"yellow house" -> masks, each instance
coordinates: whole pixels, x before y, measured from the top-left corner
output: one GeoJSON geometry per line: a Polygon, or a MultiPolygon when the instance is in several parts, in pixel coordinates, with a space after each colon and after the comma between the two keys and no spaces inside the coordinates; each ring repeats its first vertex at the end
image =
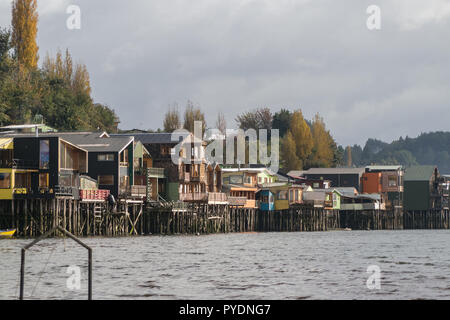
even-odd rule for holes
{"type": "Polygon", "coordinates": [[[15,194],[26,194],[31,186],[31,173],[34,170],[24,170],[15,168],[13,156],[13,138],[0,138],[0,200],[12,200],[15,194]]]}

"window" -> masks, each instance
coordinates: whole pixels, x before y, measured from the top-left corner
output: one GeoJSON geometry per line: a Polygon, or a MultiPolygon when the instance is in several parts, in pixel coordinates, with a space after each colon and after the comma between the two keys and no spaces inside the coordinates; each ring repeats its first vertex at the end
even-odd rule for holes
{"type": "Polygon", "coordinates": [[[278,194],[278,200],[287,200],[288,198],[288,194],[287,190],[281,190],[283,191],[279,191],[278,194]]]}
{"type": "Polygon", "coordinates": [[[40,153],[39,168],[42,169],[48,169],[49,167],[49,140],[40,140],[40,153]]]}
{"type": "Polygon", "coordinates": [[[114,161],[114,154],[98,154],[97,159],[99,161],[114,161]]]}
{"type": "Polygon", "coordinates": [[[62,186],[68,187],[72,186],[72,175],[69,174],[59,175],[59,185],[62,186]]]}
{"type": "Polygon", "coordinates": [[[290,190],[289,193],[289,199],[291,202],[294,201],[294,190],[290,190]]]}
{"type": "Polygon", "coordinates": [[[113,175],[99,175],[98,178],[98,184],[101,185],[114,185],[114,179],[113,175]]]}
{"type": "Polygon", "coordinates": [[[388,179],[388,186],[391,187],[396,187],[397,185],[397,177],[395,176],[389,176],[388,179]]]}
{"type": "Polygon", "coordinates": [[[49,174],[47,173],[41,173],[43,174],[39,174],[39,187],[42,188],[48,188],[49,186],[49,174]]]}
{"type": "Polygon", "coordinates": [[[10,189],[11,187],[11,174],[9,173],[0,173],[0,189],[10,189]]]}
{"type": "Polygon", "coordinates": [[[18,188],[29,188],[31,184],[31,178],[29,173],[15,173],[15,187],[18,188]]]}

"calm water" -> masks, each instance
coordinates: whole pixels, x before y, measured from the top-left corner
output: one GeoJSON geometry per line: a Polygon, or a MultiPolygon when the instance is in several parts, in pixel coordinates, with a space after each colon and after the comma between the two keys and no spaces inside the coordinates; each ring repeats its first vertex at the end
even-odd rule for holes
{"type": "MultiPolygon", "coordinates": [[[[235,234],[202,236],[156,236],[129,238],[90,238],[83,240],[93,248],[94,270],[94,299],[450,299],[450,230],[419,231],[386,231],[344,232],[235,234]],[[366,271],[369,265],[378,265],[381,269],[381,290],[369,290],[365,284],[369,275],[366,271]]],[[[30,299],[83,299],[87,297],[87,251],[70,240],[50,239],[42,242],[27,252],[25,296],[30,299]],[[78,265],[81,269],[81,290],[71,291],[67,289],[66,281],[69,276],[66,272],[69,265],[78,265]]],[[[0,240],[0,299],[16,299],[19,291],[20,248],[31,240],[0,240]]]]}

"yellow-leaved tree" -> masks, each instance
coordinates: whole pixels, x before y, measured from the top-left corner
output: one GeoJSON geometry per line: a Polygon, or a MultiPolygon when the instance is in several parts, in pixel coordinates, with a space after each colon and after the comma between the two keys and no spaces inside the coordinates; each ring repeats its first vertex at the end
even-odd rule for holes
{"type": "Polygon", "coordinates": [[[28,70],[36,69],[39,57],[38,56],[38,48],[36,40],[37,32],[38,15],[37,10],[37,0],[14,0],[12,6],[12,35],[11,40],[20,68],[24,68],[28,70]]]}
{"type": "Polygon", "coordinates": [[[293,113],[288,132],[283,140],[282,149],[282,161],[285,171],[292,170],[301,170],[306,164],[311,155],[314,144],[310,128],[304,118],[301,110],[298,110],[293,113]]]}
{"type": "Polygon", "coordinates": [[[330,134],[326,127],[322,117],[317,113],[314,118],[312,125],[312,134],[314,143],[310,163],[311,165],[317,167],[331,167],[333,163],[334,154],[332,148],[333,139],[330,134]]]}

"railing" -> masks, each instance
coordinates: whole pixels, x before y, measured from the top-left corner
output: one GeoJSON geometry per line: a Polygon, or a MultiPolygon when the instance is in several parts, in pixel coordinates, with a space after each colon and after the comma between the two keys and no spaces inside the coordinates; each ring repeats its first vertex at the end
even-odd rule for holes
{"type": "Polygon", "coordinates": [[[209,193],[208,194],[208,203],[216,203],[214,202],[221,203],[228,202],[228,199],[227,194],[223,193],[215,193],[211,192],[209,193]]]}
{"type": "Polygon", "coordinates": [[[106,200],[108,197],[110,193],[110,191],[108,190],[80,190],[80,199],[85,200],[106,200]]]}
{"type": "Polygon", "coordinates": [[[13,159],[11,160],[0,160],[0,168],[8,168],[21,169],[36,169],[40,168],[38,162],[30,160],[13,159]]]}
{"type": "Polygon", "coordinates": [[[204,201],[204,202],[208,201],[208,194],[206,193],[183,193],[179,195],[180,197],[180,201],[204,201]]]}
{"type": "Polygon", "coordinates": [[[155,168],[151,167],[153,168],[147,168],[147,172],[149,177],[162,178],[166,177],[165,176],[165,169],[163,168],[155,168]]]}
{"type": "Polygon", "coordinates": [[[147,196],[147,186],[133,185],[132,186],[122,187],[119,188],[119,194],[122,195],[126,196],[143,198],[147,196]]]}
{"type": "Polygon", "coordinates": [[[78,187],[66,186],[61,186],[57,185],[54,189],[55,191],[55,195],[65,195],[72,196],[78,193],[78,187]]]}
{"type": "Polygon", "coordinates": [[[239,197],[229,196],[228,199],[229,205],[232,206],[245,206],[247,202],[247,197],[239,197]]]}

